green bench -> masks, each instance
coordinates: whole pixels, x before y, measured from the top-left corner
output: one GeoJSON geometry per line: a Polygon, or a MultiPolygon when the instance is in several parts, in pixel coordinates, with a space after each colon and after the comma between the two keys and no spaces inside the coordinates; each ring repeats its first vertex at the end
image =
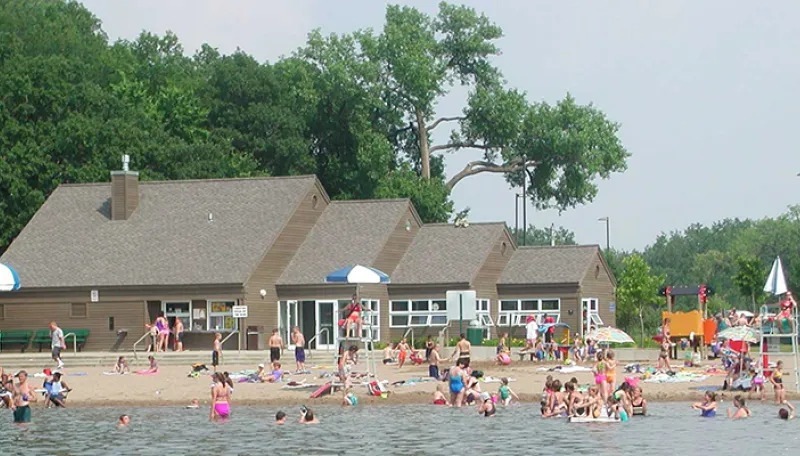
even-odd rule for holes
{"type": "Polygon", "coordinates": [[[0,331],[0,350],[2,350],[3,346],[9,344],[17,344],[21,345],[21,351],[24,352],[29,346],[33,331],[29,330],[8,330],[6,331],[0,331]]]}
{"type": "MultiPolygon", "coordinates": [[[[71,345],[72,336],[67,337],[68,334],[75,334],[75,338],[79,352],[82,349],[91,331],[87,329],[65,329],[61,328],[65,336],[65,341],[68,350],[71,345]]],[[[39,352],[42,352],[45,347],[50,348],[51,346],[51,338],[49,329],[37,330],[33,340],[33,344],[38,344],[39,352]]]]}

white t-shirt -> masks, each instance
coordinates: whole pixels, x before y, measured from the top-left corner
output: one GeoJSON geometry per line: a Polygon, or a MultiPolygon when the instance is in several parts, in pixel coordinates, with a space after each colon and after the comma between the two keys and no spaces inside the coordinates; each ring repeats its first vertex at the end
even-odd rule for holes
{"type": "Polygon", "coordinates": [[[538,336],[538,324],[535,319],[526,324],[526,339],[530,339],[532,340],[537,338],[538,336]]]}

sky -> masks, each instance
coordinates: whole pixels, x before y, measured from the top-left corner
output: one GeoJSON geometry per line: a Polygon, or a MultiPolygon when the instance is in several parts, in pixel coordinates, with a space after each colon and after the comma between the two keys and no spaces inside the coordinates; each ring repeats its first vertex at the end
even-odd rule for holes
{"type": "MultiPolygon", "coordinates": [[[[529,100],[555,102],[570,93],[582,104],[592,103],[621,125],[619,136],[631,155],[627,171],[599,182],[599,193],[593,202],[564,211],[527,209],[527,221],[541,228],[559,224],[575,232],[579,243],[606,245],[605,216],[610,219],[610,246],[620,249],[642,249],[662,233],[683,229],[693,223],[709,224],[725,218],[757,218],[778,216],[800,196],[800,157],[794,129],[800,116],[800,106],[795,97],[800,87],[800,1],[745,2],[740,0],[647,2],[503,0],[462,2],[484,13],[505,31],[498,43],[503,53],[494,60],[511,86],[526,92],[529,100]]],[[[190,55],[205,42],[227,54],[239,48],[262,61],[274,61],[303,45],[308,32],[318,27],[324,33],[346,33],[363,28],[382,29],[386,3],[378,0],[252,0],[139,0],[132,2],[86,0],[82,3],[101,20],[110,39],[134,39],[143,29],[158,34],[174,31],[190,55]]],[[[483,174],[464,179],[451,193],[457,211],[470,206],[470,221],[504,221],[515,226],[515,195],[500,174],[483,174]]],[[[446,155],[446,173],[451,176],[480,154],[462,151],[446,155]]],[[[463,91],[444,98],[437,107],[438,115],[459,115],[463,106],[463,91]]],[[[438,10],[436,1],[401,1],[433,15],[438,10]]]]}

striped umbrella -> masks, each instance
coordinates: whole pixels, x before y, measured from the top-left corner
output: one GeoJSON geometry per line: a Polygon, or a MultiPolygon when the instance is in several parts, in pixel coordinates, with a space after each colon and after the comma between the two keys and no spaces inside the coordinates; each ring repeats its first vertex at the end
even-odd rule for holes
{"type": "Polygon", "coordinates": [[[377,269],[360,265],[351,265],[332,272],[325,277],[325,283],[332,283],[359,284],[386,284],[390,283],[390,279],[387,274],[377,269]]]}
{"type": "Polygon", "coordinates": [[[17,291],[20,287],[20,281],[19,276],[15,270],[10,266],[4,264],[0,264],[0,291],[17,291]]]}
{"type": "Polygon", "coordinates": [[[750,343],[755,343],[759,341],[760,333],[757,329],[747,326],[733,326],[720,331],[717,335],[717,337],[734,341],[742,341],[750,343]]]}
{"type": "Polygon", "coordinates": [[[601,327],[595,329],[587,334],[584,338],[593,340],[597,342],[606,343],[634,343],[633,339],[626,333],[618,328],[610,327],[601,327]]]}

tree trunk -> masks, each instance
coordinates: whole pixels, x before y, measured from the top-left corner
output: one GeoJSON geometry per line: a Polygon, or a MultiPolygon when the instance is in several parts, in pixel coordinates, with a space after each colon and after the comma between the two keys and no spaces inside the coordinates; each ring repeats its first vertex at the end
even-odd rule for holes
{"type": "Polygon", "coordinates": [[[640,348],[644,348],[644,341],[645,336],[644,332],[645,332],[644,326],[643,313],[643,308],[640,307],[639,312],[640,323],[641,327],[641,331],[640,348]]]}
{"type": "Polygon", "coordinates": [[[421,166],[421,172],[423,179],[430,180],[430,148],[428,140],[428,132],[424,115],[420,110],[416,110],[417,132],[419,142],[421,166]]]}
{"type": "Polygon", "coordinates": [[[755,315],[756,311],[756,306],[755,293],[753,292],[751,293],[752,305],[752,311],[755,315]]]}

